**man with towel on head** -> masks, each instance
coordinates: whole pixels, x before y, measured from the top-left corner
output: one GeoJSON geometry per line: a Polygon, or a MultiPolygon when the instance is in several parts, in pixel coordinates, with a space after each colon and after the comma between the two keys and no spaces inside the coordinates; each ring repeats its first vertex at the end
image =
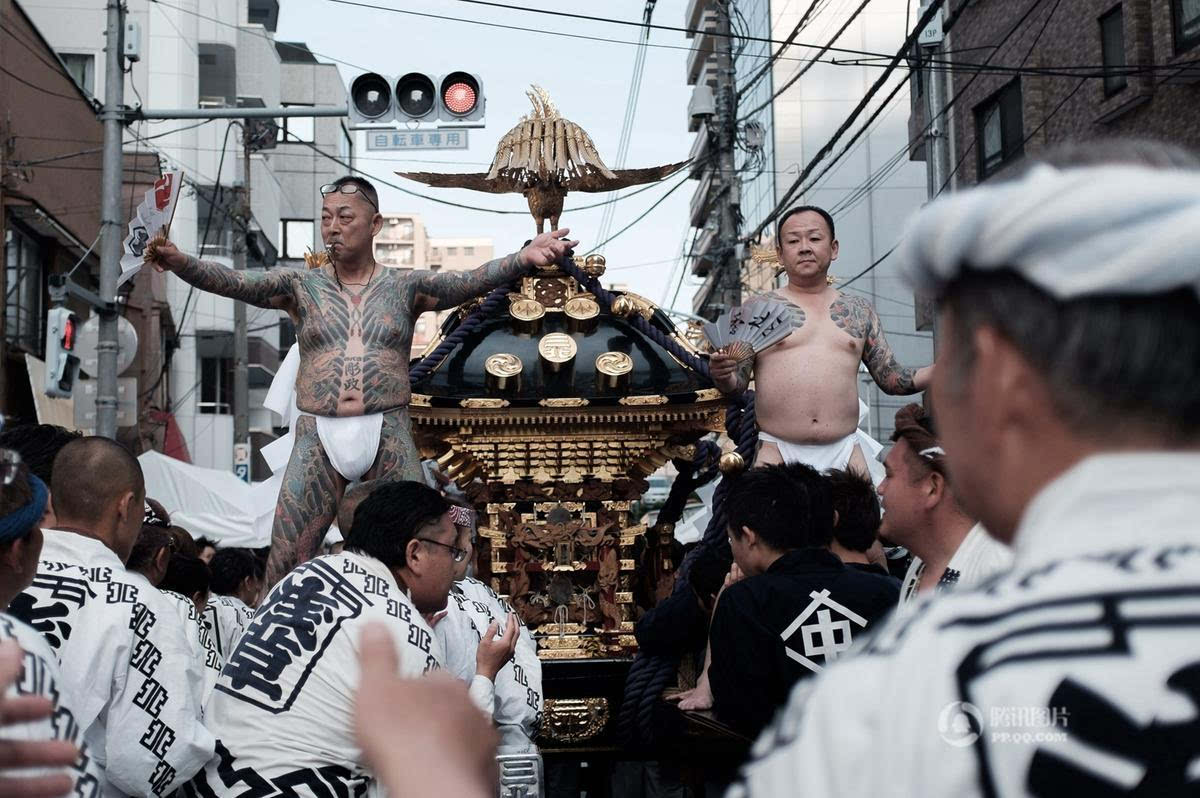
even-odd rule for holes
{"type": "MultiPolygon", "coordinates": [[[[785,710],[760,738],[732,796],[989,796],[1196,795],[1198,786],[1200,687],[1200,384],[1200,170],[1128,165],[1134,146],[1123,146],[1122,165],[1036,166],[1020,179],[985,185],[936,201],[919,213],[901,245],[902,270],[915,291],[938,300],[941,355],[932,394],[950,475],[965,509],[1014,552],[1013,568],[975,587],[921,600],[910,616],[891,619],[866,644],[793,693],[785,710]],[[895,741],[905,741],[904,756],[879,758],[895,741]]],[[[1157,145],[1142,154],[1141,163],[1179,163],[1178,151],[1153,158],[1157,145]]]]}
{"type": "Polygon", "coordinates": [[[577,243],[566,239],[566,228],[537,236],[523,249],[468,272],[407,271],[382,267],[373,258],[373,239],[383,226],[376,189],[363,178],[347,176],[320,188],[323,196],[321,231],[329,261],[315,268],[238,271],[182,253],[164,237],[155,238],[146,248],[146,260],[161,270],[168,270],[197,288],[261,307],[286,310],[295,324],[300,353],[296,392],[300,416],[294,423],[295,440],[277,503],[266,583],[272,585],[299,562],[313,556],[334,519],[348,483],[362,480],[355,490],[365,497],[380,482],[421,479],[419,460],[412,438],[407,406],[409,401],[408,358],[415,319],[424,311],[449,309],[520,277],[532,267],[552,264],[577,243]]]}
{"type": "Polygon", "coordinates": [[[800,462],[822,470],[851,466],[868,475],[868,462],[878,451],[869,436],[857,434],[859,407],[857,384],[859,362],[864,363],[880,388],[890,395],[908,395],[924,390],[931,381],[933,366],[916,369],[901,366],[896,360],[874,308],[863,297],[840,291],[826,279],[839,250],[832,216],[821,208],[806,206],[790,209],[779,221],[775,245],[789,283],[769,296],[790,306],[794,330],[784,341],[740,365],[731,355],[716,353],[710,358],[710,374],[717,387],[726,394],[746,390],[753,373],[756,389],[756,411],[761,447],[756,459],[757,465],[800,462]]]}

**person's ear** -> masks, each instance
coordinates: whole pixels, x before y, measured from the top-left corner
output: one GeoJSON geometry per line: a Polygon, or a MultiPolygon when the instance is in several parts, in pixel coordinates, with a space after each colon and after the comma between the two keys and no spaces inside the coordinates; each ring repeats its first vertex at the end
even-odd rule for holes
{"type": "Polygon", "coordinates": [[[833,528],[836,529],[839,525],[840,519],[840,515],[837,510],[833,510],[833,528]]]}
{"type": "MultiPolygon", "coordinates": [[[[130,507],[136,497],[133,491],[129,491],[122,495],[118,502],[117,511],[119,521],[123,523],[129,518],[130,507]]],[[[143,508],[139,506],[139,512],[144,512],[143,508]]]]}
{"type": "Polygon", "coordinates": [[[372,237],[377,236],[381,231],[384,221],[383,217],[380,212],[376,212],[373,217],[371,231],[372,229],[372,237]]]}
{"type": "Polygon", "coordinates": [[[405,549],[405,567],[414,572],[419,573],[423,566],[423,562],[424,558],[421,549],[420,541],[415,538],[411,538],[407,543],[405,549]]]}
{"type": "Polygon", "coordinates": [[[942,502],[946,495],[947,485],[944,476],[936,471],[931,471],[928,480],[928,485],[926,490],[925,503],[926,509],[932,509],[942,502]]]}
{"type": "Polygon", "coordinates": [[[24,546],[28,544],[29,540],[28,536],[15,540],[9,545],[4,547],[0,547],[0,563],[7,569],[16,573],[22,573],[22,564],[24,553],[24,546]]]}
{"type": "Polygon", "coordinates": [[[831,261],[837,260],[839,253],[839,243],[835,238],[831,245],[831,261]]]}
{"type": "Polygon", "coordinates": [[[170,546],[163,546],[158,550],[154,556],[153,563],[154,568],[165,574],[169,562],[171,551],[170,546]]]}
{"type": "Polygon", "coordinates": [[[742,526],[742,534],[741,536],[743,544],[747,547],[752,547],[758,542],[758,536],[752,529],[747,526],[742,526]]]}

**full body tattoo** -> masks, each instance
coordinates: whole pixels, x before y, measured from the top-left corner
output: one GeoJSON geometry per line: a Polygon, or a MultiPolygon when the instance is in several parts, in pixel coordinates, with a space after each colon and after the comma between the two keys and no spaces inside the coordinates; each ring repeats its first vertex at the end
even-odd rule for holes
{"type": "MultiPolygon", "coordinates": [[[[385,268],[356,295],[340,287],[331,266],[309,270],[283,269],[260,272],[236,271],[191,257],[175,273],[197,288],[266,308],[284,309],[294,321],[302,360],[296,387],[298,409],[315,416],[349,416],[384,413],[383,428],[377,458],[353,493],[360,497],[381,481],[421,478],[418,455],[412,440],[407,407],[411,394],[408,365],[414,321],[423,312],[449,309],[520,277],[528,270],[517,254],[511,254],[468,272],[414,273],[385,268]]],[[[332,466],[317,436],[315,419],[302,415],[295,423],[296,442],[284,476],[275,517],[267,579],[272,585],[298,562],[311,557],[335,517],[347,482],[332,466]]]]}

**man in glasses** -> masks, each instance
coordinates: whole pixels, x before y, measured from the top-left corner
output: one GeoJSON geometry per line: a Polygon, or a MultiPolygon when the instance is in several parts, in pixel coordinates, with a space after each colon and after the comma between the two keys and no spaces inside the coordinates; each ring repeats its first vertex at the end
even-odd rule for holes
{"type": "Polygon", "coordinates": [[[347,176],[323,187],[321,232],[328,261],[314,268],[237,271],[187,255],[163,238],[157,238],[146,248],[146,259],[158,269],[171,271],[195,287],[261,307],[284,309],[294,321],[301,360],[296,385],[296,404],[301,414],[292,427],[296,437],[277,504],[266,584],[273,584],[297,563],[312,556],[330,525],[348,484],[362,480],[353,492],[362,496],[381,481],[422,478],[407,410],[410,394],[408,361],[414,322],[422,312],[448,309],[520,277],[532,267],[552,264],[578,243],[566,239],[566,228],[539,235],[520,251],[492,261],[471,272],[407,272],[383,267],[374,260],[372,241],[383,225],[376,189],[364,178],[347,176]]]}
{"type": "Polygon", "coordinates": [[[222,797],[278,790],[303,794],[361,795],[370,792],[375,778],[353,734],[353,707],[360,676],[358,657],[364,627],[373,622],[386,625],[394,641],[399,675],[413,677],[442,669],[446,651],[426,620],[437,622],[471,543],[451,518],[452,505],[436,491],[418,482],[400,481],[377,486],[357,507],[342,553],[318,557],[296,567],[272,588],[231,653],[206,710],[206,722],[219,741],[215,754],[192,784],[199,795],[222,797]]]}

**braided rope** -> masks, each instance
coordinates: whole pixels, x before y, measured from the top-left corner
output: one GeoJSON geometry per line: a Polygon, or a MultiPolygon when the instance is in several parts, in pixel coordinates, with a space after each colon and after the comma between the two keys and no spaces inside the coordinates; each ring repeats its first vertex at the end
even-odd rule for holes
{"type": "Polygon", "coordinates": [[[507,297],[516,285],[511,283],[496,288],[487,294],[481,304],[470,312],[453,332],[448,336],[427,356],[411,367],[409,373],[410,385],[425,378],[469,335],[476,331],[482,323],[507,297]]]}

